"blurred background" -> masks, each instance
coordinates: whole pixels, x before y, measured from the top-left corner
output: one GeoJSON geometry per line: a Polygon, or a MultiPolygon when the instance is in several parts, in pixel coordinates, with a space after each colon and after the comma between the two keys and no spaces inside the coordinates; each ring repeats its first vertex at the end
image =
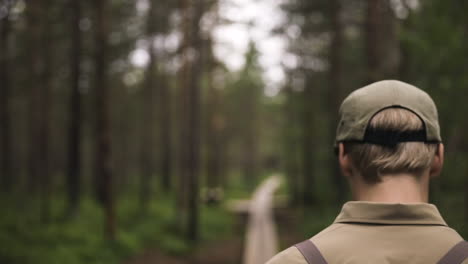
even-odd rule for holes
{"type": "Polygon", "coordinates": [[[278,236],[277,251],[311,236],[333,221],[343,202],[350,198],[345,179],[339,174],[332,148],[339,104],[348,93],[371,82],[383,79],[398,79],[414,84],[430,93],[438,106],[443,137],[447,153],[444,173],[432,183],[432,202],[438,205],[447,222],[468,238],[468,220],[468,103],[468,21],[466,17],[468,2],[427,0],[56,0],[0,0],[0,263],[243,263],[247,239],[249,199],[263,180],[273,175],[281,180],[273,198],[273,218],[278,236]]]}

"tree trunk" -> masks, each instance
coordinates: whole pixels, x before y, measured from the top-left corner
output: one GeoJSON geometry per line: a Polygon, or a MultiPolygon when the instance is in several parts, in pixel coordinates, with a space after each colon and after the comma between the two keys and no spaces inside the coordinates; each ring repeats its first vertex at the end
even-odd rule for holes
{"type": "Polygon", "coordinates": [[[115,238],[116,221],[115,218],[113,192],[113,183],[111,163],[111,146],[109,108],[109,103],[110,97],[107,77],[108,61],[108,48],[107,38],[109,30],[109,21],[108,4],[107,0],[95,0],[96,23],[95,40],[95,66],[96,114],[96,165],[97,189],[99,197],[105,212],[106,221],[105,219],[106,234],[107,238],[111,240],[115,238]]]}
{"type": "Polygon", "coordinates": [[[27,15],[29,31],[30,51],[29,56],[31,60],[30,64],[31,84],[31,90],[29,102],[30,121],[29,168],[29,175],[28,188],[31,193],[39,190],[40,198],[40,217],[43,222],[47,222],[49,218],[50,182],[49,157],[49,137],[50,87],[52,84],[52,58],[50,33],[53,29],[49,16],[45,14],[51,4],[49,0],[31,2],[28,6],[27,15]]]}
{"type": "MultiPolygon", "coordinates": [[[[172,128],[172,113],[171,109],[172,103],[172,99],[169,82],[164,71],[162,63],[158,65],[157,70],[158,88],[156,92],[157,96],[156,100],[159,126],[159,140],[160,148],[158,164],[158,171],[161,185],[164,191],[170,191],[172,187],[172,128]]],[[[160,0],[156,3],[158,7],[157,12],[157,31],[163,31],[165,27],[168,27],[168,17],[167,13],[171,6],[167,0],[160,0]]],[[[159,54],[159,60],[162,61],[166,58],[166,54],[159,54]]]]}
{"type": "Polygon", "coordinates": [[[39,103],[39,128],[38,142],[37,142],[39,150],[37,158],[38,160],[38,169],[41,181],[41,192],[42,196],[41,217],[44,222],[48,221],[50,217],[50,188],[51,182],[50,159],[50,152],[49,127],[51,99],[52,77],[52,67],[53,63],[52,54],[52,47],[51,32],[53,32],[53,21],[49,18],[52,16],[45,14],[51,5],[51,0],[44,0],[41,8],[42,28],[41,44],[42,58],[41,87],[39,103]]]}
{"type": "MultiPolygon", "coordinates": [[[[410,44],[404,41],[399,41],[400,56],[400,60],[398,68],[398,79],[406,82],[410,82],[412,74],[412,66],[411,68],[412,60],[412,55],[410,49],[410,44]]],[[[413,19],[410,17],[414,15],[410,13],[409,17],[402,21],[400,25],[401,29],[400,32],[411,32],[413,25],[413,19]]],[[[410,10],[410,7],[406,6],[407,9],[410,10]]]]}
{"type": "Polygon", "coordinates": [[[300,179],[299,170],[297,166],[297,155],[296,155],[298,146],[297,141],[296,127],[297,125],[297,115],[295,107],[294,97],[293,90],[291,86],[287,85],[284,90],[286,99],[284,117],[285,115],[285,120],[288,120],[288,126],[284,128],[285,146],[284,152],[285,158],[285,165],[286,177],[288,180],[288,185],[290,189],[291,198],[290,201],[293,205],[299,205],[301,197],[300,196],[301,193],[300,188],[300,179]]]}
{"type": "Polygon", "coordinates": [[[71,88],[70,101],[70,119],[68,139],[69,143],[68,162],[67,187],[68,205],[68,216],[74,216],[78,212],[79,206],[81,186],[81,153],[80,149],[81,143],[82,120],[81,109],[81,95],[79,90],[81,53],[82,55],[81,32],[79,26],[81,15],[81,6],[79,0],[70,0],[71,26],[72,41],[70,51],[70,70],[71,74],[70,83],[71,88]]]}
{"type": "Polygon", "coordinates": [[[10,192],[13,184],[13,177],[11,169],[13,150],[11,143],[12,141],[10,111],[9,109],[10,105],[10,82],[9,59],[10,50],[9,39],[11,32],[9,17],[10,8],[8,5],[7,8],[6,15],[1,19],[0,23],[0,83],[3,85],[0,85],[0,132],[1,136],[0,141],[1,146],[0,161],[0,183],[2,191],[6,192],[10,192]]]}
{"type": "MultiPolygon", "coordinates": [[[[343,77],[342,70],[343,30],[340,17],[341,17],[341,0],[330,0],[331,25],[332,39],[330,49],[330,62],[329,81],[330,85],[329,94],[329,110],[328,112],[330,116],[329,121],[330,127],[329,132],[330,136],[330,145],[334,141],[336,128],[338,123],[338,111],[340,106],[342,95],[342,87],[341,82],[343,77]]],[[[339,204],[345,200],[345,196],[346,184],[339,170],[338,163],[336,156],[331,156],[330,161],[330,168],[332,179],[336,189],[337,197],[336,197],[339,204]]]]}
{"type": "Polygon", "coordinates": [[[177,83],[178,87],[177,96],[178,105],[177,110],[178,127],[178,132],[177,158],[178,168],[177,172],[178,174],[176,196],[176,216],[177,224],[181,231],[186,227],[187,203],[187,185],[188,187],[187,178],[186,160],[187,158],[187,133],[188,128],[187,119],[187,111],[188,96],[186,93],[187,87],[189,83],[189,61],[187,53],[190,43],[190,23],[189,0],[178,1],[182,19],[181,24],[182,40],[180,49],[181,63],[181,67],[177,74],[177,83]]]}
{"type": "Polygon", "coordinates": [[[220,149],[221,141],[221,135],[224,125],[224,118],[219,111],[219,92],[210,84],[209,93],[210,93],[209,98],[210,113],[208,123],[208,136],[206,137],[207,143],[207,185],[209,189],[213,189],[219,187],[220,182],[219,178],[220,178],[221,147],[220,149]]]}
{"type": "Polygon", "coordinates": [[[145,86],[142,93],[143,97],[142,110],[143,123],[141,129],[142,134],[141,138],[142,140],[141,144],[142,150],[141,154],[142,168],[140,178],[140,207],[143,213],[145,212],[150,198],[151,188],[151,179],[154,173],[154,168],[153,166],[154,160],[154,92],[156,83],[155,81],[156,67],[156,56],[154,46],[154,36],[157,32],[154,20],[156,7],[152,0],[150,2],[149,13],[148,13],[146,34],[149,41],[149,45],[148,49],[149,55],[149,62],[145,77],[145,86]]]}
{"type": "Polygon", "coordinates": [[[315,140],[314,135],[317,133],[314,133],[314,107],[313,102],[315,101],[313,87],[311,79],[310,73],[306,73],[305,89],[303,99],[303,168],[304,181],[303,188],[303,200],[305,206],[312,206],[315,202],[315,186],[314,163],[315,158],[314,155],[314,142],[315,140]]]}
{"type": "Polygon", "coordinates": [[[28,194],[37,193],[41,175],[39,170],[40,164],[38,164],[39,156],[40,154],[38,144],[39,129],[40,111],[39,112],[41,93],[41,81],[42,61],[41,52],[36,43],[41,43],[40,39],[41,33],[41,1],[33,1],[28,4],[26,12],[27,20],[28,52],[28,66],[30,90],[28,101],[29,124],[28,165],[28,179],[27,184],[28,194]]]}
{"type": "MultiPolygon", "coordinates": [[[[243,133],[243,146],[242,161],[243,165],[244,181],[249,189],[253,189],[259,174],[258,157],[259,123],[261,122],[258,105],[260,104],[260,89],[263,89],[254,81],[249,80],[247,84],[242,84],[244,86],[245,95],[242,106],[244,112],[250,116],[243,121],[244,128],[242,129],[243,133]]],[[[249,50],[246,55],[246,64],[243,70],[244,76],[248,76],[250,70],[255,70],[258,52],[253,41],[249,45],[249,50]]]]}
{"type": "Polygon", "coordinates": [[[164,190],[168,191],[172,189],[172,184],[171,180],[172,176],[172,163],[171,165],[172,157],[172,127],[171,100],[171,96],[169,88],[169,84],[166,80],[163,73],[162,75],[161,73],[160,80],[161,85],[159,91],[159,99],[158,101],[160,117],[160,142],[161,146],[160,169],[160,176],[162,181],[162,185],[164,190]]]}
{"type": "Polygon", "coordinates": [[[187,237],[188,241],[197,242],[199,234],[198,230],[199,206],[199,172],[200,124],[200,78],[203,72],[203,67],[201,63],[202,42],[200,36],[199,27],[199,23],[203,13],[203,0],[190,0],[187,6],[188,10],[186,18],[190,28],[188,32],[190,35],[188,47],[192,47],[195,52],[194,58],[190,58],[188,62],[188,82],[186,87],[186,91],[188,99],[187,112],[186,111],[188,128],[187,139],[186,171],[188,186],[188,210],[187,237]]]}
{"type": "Polygon", "coordinates": [[[205,60],[204,65],[206,66],[208,74],[207,76],[208,92],[208,115],[206,143],[207,149],[206,163],[207,185],[208,189],[207,194],[207,201],[211,204],[217,204],[221,198],[222,183],[221,179],[222,175],[222,165],[224,156],[223,149],[223,142],[222,138],[224,133],[225,125],[225,118],[221,108],[222,108],[222,102],[221,93],[218,87],[216,87],[213,81],[215,61],[211,51],[212,47],[212,39],[207,40],[204,48],[205,60]]]}
{"type": "Polygon", "coordinates": [[[400,57],[399,50],[399,44],[397,36],[397,21],[390,4],[390,0],[367,0],[366,21],[366,45],[368,82],[374,82],[379,80],[397,77],[400,57]]]}

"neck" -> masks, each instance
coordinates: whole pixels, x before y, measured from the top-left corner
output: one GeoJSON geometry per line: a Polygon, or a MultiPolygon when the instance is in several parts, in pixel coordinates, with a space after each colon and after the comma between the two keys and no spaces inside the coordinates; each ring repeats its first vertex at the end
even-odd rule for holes
{"type": "Polygon", "coordinates": [[[384,175],[381,182],[374,184],[369,184],[362,181],[362,177],[355,177],[359,179],[352,180],[353,193],[355,200],[385,203],[428,203],[429,181],[429,176],[424,174],[419,177],[410,174],[406,174],[402,174],[384,175]]]}

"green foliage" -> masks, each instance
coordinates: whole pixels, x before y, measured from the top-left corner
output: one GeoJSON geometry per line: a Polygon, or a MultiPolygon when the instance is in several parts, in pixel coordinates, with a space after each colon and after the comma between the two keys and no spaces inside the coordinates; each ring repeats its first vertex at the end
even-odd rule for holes
{"type": "MultiPolygon", "coordinates": [[[[102,211],[91,199],[85,199],[82,204],[82,209],[79,216],[75,220],[66,221],[60,219],[60,213],[63,203],[57,199],[53,200],[54,221],[45,225],[38,220],[36,210],[32,210],[35,204],[28,204],[26,208],[21,208],[10,203],[4,197],[0,202],[5,213],[0,220],[0,263],[16,264],[41,263],[104,263],[118,263],[138,253],[147,248],[155,247],[168,254],[175,254],[179,255],[189,253],[192,247],[177,230],[173,220],[174,213],[172,200],[167,198],[161,198],[152,203],[147,213],[143,215],[139,213],[135,197],[128,196],[120,200],[118,210],[118,233],[115,241],[104,240],[103,220],[102,211]]],[[[201,210],[201,229],[203,241],[209,241],[229,236],[232,225],[232,220],[229,214],[218,207],[208,207],[201,210]]]]}
{"type": "Polygon", "coordinates": [[[464,71],[467,65],[465,58],[468,53],[465,43],[467,39],[466,33],[468,26],[464,13],[459,10],[463,10],[462,3],[450,3],[430,0],[425,2],[421,9],[411,15],[405,23],[401,34],[402,46],[407,56],[407,70],[406,75],[409,81],[428,91],[433,97],[439,109],[443,135],[450,135],[453,129],[464,122],[463,112],[465,108],[464,99],[465,88],[468,80],[464,71]]]}
{"type": "Polygon", "coordinates": [[[462,136],[468,128],[465,115],[466,111],[466,88],[468,84],[468,79],[464,70],[468,66],[466,58],[468,52],[466,45],[468,24],[464,12],[467,3],[446,2],[430,0],[424,2],[419,10],[413,12],[403,24],[401,35],[401,43],[406,56],[406,71],[407,81],[415,84],[430,93],[438,107],[442,135],[447,151],[444,168],[441,176],[433,182],[432,202],[438,205],[440,211],[449,225],[455,228],[466,238],[468,233],[468,227],[463,209],[466,208],[465,194],[466,190],[466,173],[468,169],[466,165],[466,150],[463,146],[467,140],[462,136]]]}
{"type": "Polygon", "coordinates": [[[305,211],[300,223],[301,229],[301,233],[303,233],[305,237],[311,237],[324,229],[334,222],[334,220],[340,211],[340,209],[336,207],[332,206],[320,206],[304,209],[305,211]]]}

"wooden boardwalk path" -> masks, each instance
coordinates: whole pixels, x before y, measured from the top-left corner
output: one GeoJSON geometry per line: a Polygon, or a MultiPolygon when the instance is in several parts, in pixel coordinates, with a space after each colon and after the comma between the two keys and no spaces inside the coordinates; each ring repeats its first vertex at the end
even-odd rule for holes
{"type": "Polygon", "coordinates": [[[264,181],[256,190],[249,205],[249,217],[246,236],[243,260],[243,264],[263,264],[278,252],[278,240],[276,228],[273,216],[273,207],[274,203],[273,198],[273,194],[281,184],[281,179],[277,176],[271,176],[264,181]]]}

